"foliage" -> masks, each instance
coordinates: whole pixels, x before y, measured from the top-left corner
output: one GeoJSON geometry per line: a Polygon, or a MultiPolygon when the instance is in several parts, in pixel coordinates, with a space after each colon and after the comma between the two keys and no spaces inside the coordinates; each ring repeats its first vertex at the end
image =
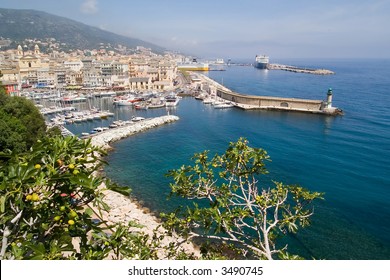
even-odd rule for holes
{"type": "Polygon", "coordinates": [[[225,243],[238,254],[244,257],[253,257],[261,259],[288,258],[298,258],[287,253],[287,245],[283,247],[277,243],[278,237],[289,232],[295,233],[299,228],[310,224],[309,218],[313,214],[312,201],[322,197],[321,193],[309,191],[297,185],[286,185],[276,181],[274,188],[258,188],[258,175],[266,174],[265,161],[269,160],[267,153],[262,149],[249,147],[247,139],[241,138],[235,143],[231,143],[223,156],[217,155],[210,159],[207,151],[193,155],[193,160],[196,164],[182,167],[176,170],[171,170],[167,175],[175,181],[171,185],[171,193],[185,198],[203,200],[208,201],[208,206],[202,207],[195,203],[185,209],[180,208],[174,213],[164,215],[166,227],[177,230],[189,239],[198,238],[204,238],[225,243]]]}
{"type": "Polygon", "coordinates": [[[32,102],[24,98],[18,97],[12,97],[0,92],[0,152],[8,150],[16,153],[28,150],[36,141],[36,140],[45,135],[46,127],[44,119],[37,108],[36,108],[32,102]]]}
{"type": "MultiPolygon", "coordinates": [[[[102,200],[103,196],[100,188],[103,178],[94,174],[102,165],[101,157],[105,153],[98,148],[91,145],[90,140],[79,140],[74,137],[56,137],[41,139],[32,147],[28,153],[8,155],[3,155],[3,164],[0,163],[0,220],[2,241],[0,259],[103,259],[107,258],[118,259],[128,258],[145,259],[156,259],[158,251],[161,247],[160,243],[161,237],[156,233],[153,238],[136,230],[139,226],[134,223],[124,224],[110,224],[102,218],[102,213],[108,210],[108,206],[102,200]]],[[[172,258],[175,253],[171,252],[172,258]]]]}

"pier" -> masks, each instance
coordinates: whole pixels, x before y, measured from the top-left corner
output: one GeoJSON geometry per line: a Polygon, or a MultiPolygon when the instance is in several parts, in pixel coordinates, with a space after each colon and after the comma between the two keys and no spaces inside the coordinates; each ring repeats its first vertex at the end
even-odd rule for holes
{"type": "Polygon", "coordinates": [[[315,69],[299,67],[289,65],[277,64],[269,64],[268,67],[268,69],[273,70],[282,70],[297,73],[302,73],[318,75],[331,75],[335,74],[333,71],[325,69],[315,69]]]}
{"type": "Polygon", "coordinates": [[[105,149],[110,149],[109,143],[111,143],[127,137],[134,134],[156,127],[173,122],[179,120],[179,117],[172,115],[166,115],[164,116],[147,119],[136,122],[123,126],[107,130],[100,133],[88,136],[92,138],[92,143],[93,145],[101,147],[105,149]]]}

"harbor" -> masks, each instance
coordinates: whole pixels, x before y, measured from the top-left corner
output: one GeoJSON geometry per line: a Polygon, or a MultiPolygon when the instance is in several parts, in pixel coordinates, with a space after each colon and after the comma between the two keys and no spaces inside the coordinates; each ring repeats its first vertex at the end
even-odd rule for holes
{"type": "MultiPolygon", "coordinates": [[[[78,110],[88,109],[88,102],[104,111],[109,110],[115,114],[111,117],[78,123],[66,124],[67,129],[78,135],[98,127],[106,127],[118,120],[131,120],[132,116],[143,117],[147,120],[166,115],[168,109],[170,114],[180,117],[179,121],[149,129],[119,141],[113,140],[118,128],[111,128],[86,137],[103,138],[103,142],[114,148],[106,159],[111,164],[105,167],[106,175],[118,183],[132,187],[133,195],[140,203],[142,209],[156,213],[174,210],[175,203],[161,198],[169,195],[168,182],[164,176],[166,171],[181,164],[182,160],[201,150],[222,151],[226,148],[228,141],[234,141],[240,136],[248,137],[253,146],[266,148],[273,160],[270,169],[287,182],[300,182],[303,186],[316,188],[327,193],[327,199],[342,213],[320,209],[317,216],[324,225],[324,235],[316,234],[311,235],[310,239],[322,248],[325,241],[327,250],[318,248],[314,253],[318,258],[344,258],[351,255],[355,258],[365,254],[369,257],[388,257],[387,251],[379,244],[369,252],[361,246],[347,246],[340,241],[329,241],[326,232],[335,232],[342,236],[354,236],[360,243],[371,242],[370,236],[363,235],[360,231],[341,218],[346,213],[351,220],[356,216],[355,212],[349,210],[351,205],[343,199],[339,204],[338,198],[350,196],[352,188],[359,186],[359,192],[352,194],[353,202],[360,203],[366,198],[360,194],[372,193],[372,188],[377,192],[381,192],[380,183],[374,185],[369,182],[377,180],[378,172],[385,172],[381,166],[385,166],[380,153],[375,152],[374,146],[378,146],[380,137],[379,133],[385,124],[379,125],[376,117],[378,105],[386,93],[386,88],[381,89],[380,94],[373,90],[369,96],[365,94],[375,76],[365,78],[351,89],[348,76],[356,70],[357,63],[350,66],[348,71],[343,70],[344,64],[330,65],[339,75],[327,76],[299,75],[300,82],[296,83],[297,75],[284,71],[265,71],[247,67],[231,67],[225,72],[193,73],[196,82],[189,81],[194,95],[197,89],[199,95],[204,94],[204,98],[196,101],[194,97],[183,97],[176,108],[165,107],[158,109],[137,110],[132,106],[113,106],[114,97],[90,98],[84,103],[73,104],[78,110]],[[313,114],[307,111],[291,110],[276,108],[259,108],[259,100],[266,102],[266,96],[274,102],[282,101],[281,97],[268,96],[273,93],[289,100],[297,96],[306,101],[313,101],[316,106],[327,100],[327,92],[329,85],[334,85],[332,107],[338,105],[348,112],[343,118],[336,118],[322,114],[313,114]],[[368,133],[362,145],[358,126],[366,124],[360,116],[371,115],[368,133]],[[233,107],[222,110],[215,108],[215,102],[223,100],[232,103],[228,98],[236,97],[233,107]],[[327,221],[336,216],[338,220],[328,225],[327,221]],[[380,161],[371,168],[373,157],[380,161]],[[364,176],[358,177],[350,170],[355,170],[364,176]],[[356,135],[352,140],[346,136],[356,135]],[[358,111],[355,102],[360,104],[358,111]],[[285,162],[288,168],[282,169],[285,162]],[[148,174],[147,178],[138,175],[148,174]],[[239,98],[248,98],[239,102],[239,98]],[[255,100],[257,104],[249,104],[255,100]],[[248,96],[254,96],[253,101],[248,96]],[[359,185],[359,180],[365,183],[359,185]],[[155,193],[161,194],[157,198],[155,193]],[[246,95],[239,92],[252,94],[246,95]],[[320,167],[318,162],[323,162],[320,167]]],[[[114,203],[110,219],[123,219],[122,209],[127,209],[124,202],[123,207],[114,203]]],[[[361,222],[354,220],[355,225],[375,224],[370,218],[361,222]]],[[[388,240],[385,234],[373,233],[384,241],[388,240]]],[[[373,65],[370,69],[374,74],[377,65],[373,65]]],[[[141,123],[128,124],[128,127],[137,126],[141,123]]],[[[180,89],[185,89],[187,85],[181,85],[180,89]]],[[[385,218],[386,212],[380,218],[385,218]]]]}

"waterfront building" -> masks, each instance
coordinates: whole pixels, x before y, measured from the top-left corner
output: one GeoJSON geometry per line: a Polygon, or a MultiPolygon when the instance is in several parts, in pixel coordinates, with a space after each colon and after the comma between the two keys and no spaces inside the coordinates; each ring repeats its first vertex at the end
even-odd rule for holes
{"type": "Polygon", "coordinates": [[[13,96],[19,96],[20,94],[20,89],[17,82],[6,81],[1,83],[5,87],[6,91],[7,94],[13,96]]]}
{"type": "Polygon", "coordinates": [[[49,68],[50,67],[42,67],[38,69],[37,70],[37,87],[46,87],[54,84],[54,76],[50,73],[49,68]]]}
{"type": "MultiPolygon", "coordinates": [[[[174,82],[177,77],[177,66],[172,54],[162,56],[151,53],[149,49],[142,48],[138,48],[136,54],[130,55],[120,55],[114,52],[102,52],[98,50],[74,50],[69,53],[53,51],[48,55],[41,53],[38,45],[38,41],[30,40],[28,44],[37,43],[32,50],[28,50],[27,45],[23,46],[18,45],[17,49],[0,52],[0,69],[3,74],[2,81],[7,81],[11,83],[16,83],[20,89],[27,87],[69,88],[80,87],[97,88],[101,87],[114,88],[123,88],[135,90],[174,90],[174,82]]],[[[56,42],[52,42],[49,44],[56,44],[56,42]]]]}
{"type": "Polygon", "coordinates": [[[142,91],[152,89],[151,77],[132,77],[130,78],[129,79],[129,86],[131,90],[138,91],[142,91]]]}
{"type": "Polygon", "coordinates": [[[64,68],[69,69],[76,72],[81,71],[81,70],[83,67],[83,62],[80,60],[70,60],[68,61],[64,61],[63,64],[64,68]]]}
{"type": "Polygon", "coordinates": [[[13,83],[20,83],[20,79],[19,70],[15,65],[4,65],[1,67],[1,71],[3,84],[6,82],[13,83]]]}

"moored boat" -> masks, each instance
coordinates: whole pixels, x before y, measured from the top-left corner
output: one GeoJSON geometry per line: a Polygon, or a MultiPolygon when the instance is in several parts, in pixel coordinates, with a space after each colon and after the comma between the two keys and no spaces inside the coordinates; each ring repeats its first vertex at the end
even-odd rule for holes
{"type": "Polygon", "coordinates": [[[234,105],[230,102],[220,102],[222,103],[214,104],[214,108],[217,109],[222,109],[234,107],[234,105]]]}
{"type": "Polygon", "coordinates": [[[254,65],[255,68],[262,69],[268,69],[269,61],[269,57],[265,55],[256,55],[254,65]]]}
{"type": "Polygon", "coordinates": [[[165,97],[165,103],[166,107],[174,107],[178,105],[180,98],[176,95],[169,95],[165,97]]]}
{"type": "Polygon", "coordinates": [[[136,122],[144,120],[146,118],[133,116],[131,119],[131,121],[136,122]]]}

